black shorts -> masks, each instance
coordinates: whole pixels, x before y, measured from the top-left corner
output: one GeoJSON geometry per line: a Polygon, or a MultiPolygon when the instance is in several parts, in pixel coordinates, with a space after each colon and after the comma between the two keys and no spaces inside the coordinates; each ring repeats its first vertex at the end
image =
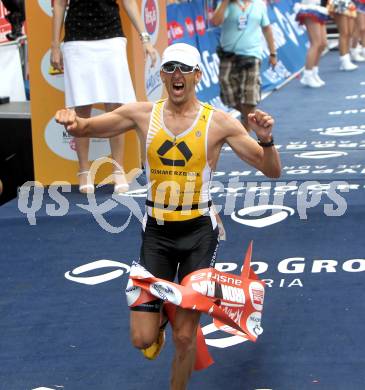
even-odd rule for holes
{"type": "MultiPolygon", "coordinates": [[[[203,216],[189,220],[176,222],[166,221],[160,226],[154,218],[148,216],[145,229],[142,233],[142,244],[139,263],[147,270],[156,277],[170,281],[174,281],[177,274],[179,284],[185,276],[197,270],[205,268],[214,267],[219,241],[219,230],[217,226],[213,229],[212,221],[210,216],[203,216]]],[[[151,308],[151,302],[143,309],[144,305],[132,308],[133,310],[152,311],[157,311],[160,306],[161,302],[158,300],[153,302],[153,308],[151,308]]]]}

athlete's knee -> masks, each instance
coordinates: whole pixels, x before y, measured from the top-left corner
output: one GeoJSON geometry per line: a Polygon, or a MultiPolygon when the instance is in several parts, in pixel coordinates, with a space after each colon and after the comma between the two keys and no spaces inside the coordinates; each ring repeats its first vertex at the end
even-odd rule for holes
{"type": "Polygon", "coordinates": [[[173,330],[173,340],[177,351],[182,353],[186,353],[190,351],[195,349],[196,345],[196,335],[194,334],[188,333],[187,331],[183,330],[173,330]]]}
{"type": "Polygon", "coordinates": [[[157,338],[156,333],[156,332],[145,330],[140,330],[132,329],[131,332],[131,341],[133,346],[138,349],[145,349],[152,345],[156,339],[157,338]]]}

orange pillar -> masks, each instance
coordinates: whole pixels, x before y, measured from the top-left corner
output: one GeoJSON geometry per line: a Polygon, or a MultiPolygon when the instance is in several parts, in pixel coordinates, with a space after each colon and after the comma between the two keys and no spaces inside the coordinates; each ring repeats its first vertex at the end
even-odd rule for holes
{"type": "MultiPolygon", "coordinates": [[[[127,15],[121,7],[121,15],[123,28],[128,40],[127,49],[129,66],[133,83],[138,101],[155,101],[161,99],[164,93],[163,85],[159,77],[161,58],[161,54],[168,44],[167,35],[167,25],[166,10],[167,4],[166,0],[137,0],[145,29],[151,36],[151,41],[158,53],[157,63],[151,68],[151,62],[149,58],[144,62],[143,50],[139,35],[131,24],[127,15]]],[[[127,132],[125,145],[132,145],[139,148],[139,143],[137,138],[135,132],[127,132]]]]}
{"type": "MultiPolygon", "coordinates": [[[[76,175],[78,168],[77,156],[74,149],[73,138],[68,135],[63,128],[55,123],[54,116],[56,111],[64,106],[64,87],[62,75],[49,75],[50,46],[51,42],[51,24],[52,12],[50,0],[39,0],[26,3],[27,26],[29,49],[29,65],[31,100],[31,114],[35,179],[45,185],[61,180],[77,185],[76,175]]],[[[138,34],[131,25],[123,10],[121,11],[123,27],[128,39],[128,58],[133,82],[138,100],[158,100],[162,95],[162,86],[157,75],[159,68],[159,60],[155,67],[151,68],[149,61],[145,64],[143,58],[143,53],[138,34]]],[[[147,30],[152,34],[154,47],[161,53],[167,45],[166,18],[166,1],[148,0],[142,0],[138,4],[147,30]]],[[[131,131],[126,134],[124,161],[126,171],[140,165],[140,153],[137,139],[135,132],[131,131]]],[[[110,154],[108,140],[99,140],[91,140],[90,147],[90,160],[110,154]]],[[[98,181],[107,174],[110,167],[104,167],[97,176],[98,181]]]]}

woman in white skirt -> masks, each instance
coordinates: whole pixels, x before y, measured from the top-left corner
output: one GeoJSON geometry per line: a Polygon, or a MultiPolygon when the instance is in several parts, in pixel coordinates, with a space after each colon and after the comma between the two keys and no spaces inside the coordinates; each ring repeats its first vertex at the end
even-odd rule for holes
{"type": "MultiPolygon", "coordinates": [[[[123,104],[136,100],[128,66],[126,50],[126,40],[122,27],[117,0],[54,0],[53,7],[52,43],[51,48],[51,66],[60,71],[64,71],[66,107],[75,109],[78,116],[87,117],[91,116],[92,104],[103,103],[106,111],[111,111],[123,104]],[[61,32],[64,23],[65,29],[64,43],[61,52],[61,32]]],[[[89,139],[75,138],[75,143],[79,164],[79,190],[83,193],[94,193],[94,183],[90,182],[89,167],[89,139]]],[[[113,170],[114,192],[119,193],[127,191],[129,187],[123,167],[123,136],[118,136],[110,139],[111,152],[118,168],[113,170]]],[[[145,54],[150,56],[153,64],[156,60],[156,53],[150,42],[150,36],[144,30],[137,4],[135,0],[123,0],[124,7],[132,23],[139,33],[142,41],[145,54]]]]}
{"type": "Polygon", "coordinates": [[[310,44],[310,46],[307,52],[305,67],[301,81],[303,85],[313,88],[317,88],[326,84],[319,76],[319,64],[320,58],[327,45],[326,21],[328,20],[328,12],[326,7],[325,0],[304,0],[300,3],[296,3],[295,7],[297,12],[296,19],[299,23],[306,26],[310,44]]]}

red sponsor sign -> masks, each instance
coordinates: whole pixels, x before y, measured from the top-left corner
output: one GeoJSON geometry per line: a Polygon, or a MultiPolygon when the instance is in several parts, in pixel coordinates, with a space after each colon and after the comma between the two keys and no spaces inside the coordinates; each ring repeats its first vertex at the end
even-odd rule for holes
{"type": "Polygon", "coordinates": [[[183,25],[182,25],[176,21],[172,21],[167,24],[168,32],[168,43],[171,44],[173,40],[179,39],[183,37],[184,35],[184,29],[183,25]]]}
{"type": "Polygon", "coordinates": [[[194,36],[195,33],[195,29],[193,20],[189,17],[188,16],[185,20],[185,22],[186,30],[187,30],[190,37],[194,36]]]}
{"type": "Polygon", "coordinates": [[[156,6],[155,0],[147,0],[145,4],[144,11],[144,21],[146,28],[146,29],[149,34],[154,34],[156,30],[158,19],[158,15],[157,4],[156,6]]]}
{"type": "Polygon", "coordinates": [[[196,30],[199,35],[204,35],[206,30],[206,27],[204,17],[202,15],[198,15],[195,22],[195,26],[196,30]]]}

